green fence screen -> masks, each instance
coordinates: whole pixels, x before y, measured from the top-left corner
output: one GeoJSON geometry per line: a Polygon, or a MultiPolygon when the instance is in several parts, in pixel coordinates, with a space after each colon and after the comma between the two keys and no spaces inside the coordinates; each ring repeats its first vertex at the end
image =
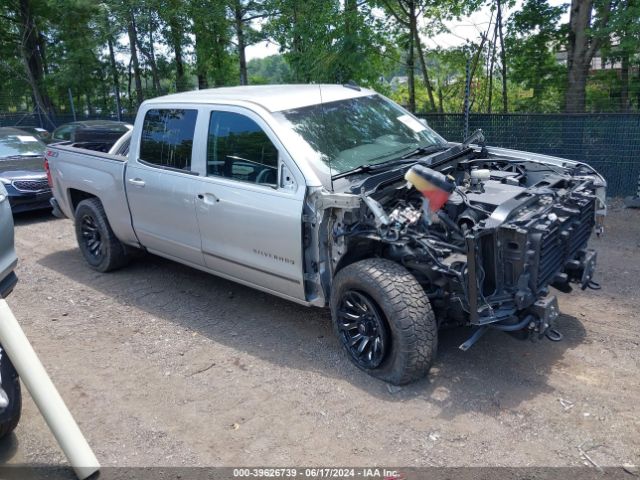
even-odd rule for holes
{"type": "MultiPolygon", "coordinates": [[[[640,174],[640,114],[469,114],[469,133],[480,127],[484,132],[488,145],[503,147],[557,156],[589,163],[607,178],[609,196],[634,195],[640,174]]],[[[464,114],[431,114],[417,115],[426,119],[429,125],[450,141],[461,141],[464,129],[464,114]]],[[[52,118],[52,126],[40,116],[32,114],[0,114],[0,127],[17,124],[39,126],[52,130],[53,126],[73,121],[70,115],[59,115],[52,118]]],[[[133,122],[134,116],[129,114],[124,116],[123,120],[133,122]]],[[[89,118],[114,118],[97,115],[89,118]]],[[[78,120],[86,118],[78,116],[78,120]]]]}
{"type": "MultiPolygon", "coordinates": [[[[469,120],[469,133],[479,128],[483,129],[488,145],[552,155],[588,163],[598,170],[608,181],[608,196],[621,196],[635,194],[640,172],[640,114],[471,114],[469,120]]],[[[449,141],[461,141],[464,127],[464,116],[460,114],[421,114],[433,128],[449,141]]]]}

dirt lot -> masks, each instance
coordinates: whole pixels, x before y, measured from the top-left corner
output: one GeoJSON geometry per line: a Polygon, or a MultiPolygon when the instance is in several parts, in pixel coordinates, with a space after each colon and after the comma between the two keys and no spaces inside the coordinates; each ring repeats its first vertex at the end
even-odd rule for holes
{"type": "MultiPolygon", "coordinates": [[[[442,333],[438,360],[428,379],[396,391],[356,370],[342,353],[332,333],[328,312],[302,307],[156,257],[144,257],[121,271],[103,275],[89,270],[77,249],[71,222],[43,214],[18,217],[16,224],[20,282],[9,302],[103,466],[255,465],[572,466],[584,464],[578,445],[599,465],[640,464],[640,419],[637,402],[640,397],[640,212],[613,206],[604,238],[592,240],[599,250],[601,290],[560,294],[562,342],[522,342],[499,332],[489,333],[467,353],[456,349],[469,333],[460,329],[442,333]]],[[[64,464],[65,460],[27,393],[22,420],[16,432],[0,449],[0,462],[64,464]]]]}

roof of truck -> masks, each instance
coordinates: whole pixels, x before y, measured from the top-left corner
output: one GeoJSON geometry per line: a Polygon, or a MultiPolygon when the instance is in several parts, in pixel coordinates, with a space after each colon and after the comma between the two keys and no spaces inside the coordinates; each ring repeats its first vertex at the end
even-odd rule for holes
{"type": "Polygon", "coordinates": [[[268,85],[227,87],[192,91],[179,93],[156,98],[146,101],[145,104],[168,103],[199,103],[203,104],[218,103],[248,102],[257,104],[272,112],[331,102],[375,94],[372,90],[349,85],[319,84],[302,85],[296,84],[289,85],[268,85]]]}

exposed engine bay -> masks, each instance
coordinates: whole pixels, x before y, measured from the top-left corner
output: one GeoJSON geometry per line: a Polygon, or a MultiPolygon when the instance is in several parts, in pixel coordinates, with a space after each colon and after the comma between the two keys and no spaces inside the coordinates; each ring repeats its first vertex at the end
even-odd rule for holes
{"type": "MultiPolygon", "coordinates": [[[[359,208],[335,208],[326,226],[330,240],[331,270],[336,271],[343,265],[371,255],[391,259],[403,265],[416,277],[427,293],[441,325],[476,325],[478,338],[489,326],[502,330],[525,333],[529,337],[562,338],[553,325],[558,313],[557,298],[548,295],[550,285],[567,292],[574,283],[584,288],[599,288],[593,279],[597,253],[586,246],[592,231],[601,232],[600,218],[604,215],[604,179],[588,165],[575,162],[545,162],[538,159],[491,153],[484,148],[464,149],[454,158],[439,163],[437,155],[411,166],[370,176],[350,186],[350,193],[360,195],[359,208]]],[[[478,339],[473,337],[460,348],[466,349],[478,339]]]]}

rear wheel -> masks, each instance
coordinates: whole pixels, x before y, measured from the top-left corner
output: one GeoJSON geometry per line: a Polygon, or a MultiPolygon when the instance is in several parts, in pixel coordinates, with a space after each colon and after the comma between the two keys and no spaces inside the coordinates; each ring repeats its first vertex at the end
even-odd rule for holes
{"type": "Polygon", "coordinates": [[[5,406],[0,408],[0,439],[8,435],[15,429],[19,422],[21,415],[22,401],[20,379],[13,365],[0,345],[0,383],[4,396],[0,391],[0,396],[5,397],[0,399],[0,404],[5,406]]]}
{"type": "Polygon", "coordinates": [[[89,265],[100,272],[106,272],[120,268],[126,264],[129,259],[124,245],[120,242],[112,231],[100,200],[96,198],[84,199],[79,203],[75,213],[75,226],[76,236],[80,249],[89,265]]]}
{"type": "Polygon", "coordinates": [[[428,298],[417,280],[401,265],[385,259],[367,259],[350,265],[337,273],[333,283],[331,299],[331,307],[334,329],[350,359],[356,366],[373,376],[394,384],[404,384],[414,381],[427,375],[437,351],[437,324],[428,298]]]}

